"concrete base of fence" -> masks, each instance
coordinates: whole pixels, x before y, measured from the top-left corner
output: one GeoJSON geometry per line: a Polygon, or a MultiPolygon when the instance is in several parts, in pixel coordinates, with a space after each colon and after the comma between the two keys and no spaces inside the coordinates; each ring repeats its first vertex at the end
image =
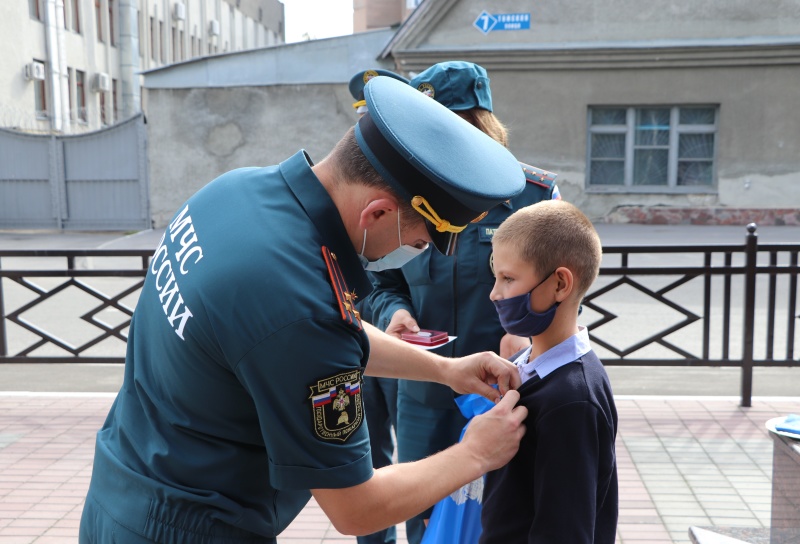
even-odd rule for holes
{"type": "Polygon", "coordinates": [[[769,529],[759,528],[735,527],[724,528],[718,527],[689,527],[689,536],[693,544],[770,544],[770,533],[769,529]]]}
{"type": "Polygon", "coordinates": [[[602,220],[607,223],[622,223],[668,225],[745,225],[754,222],[760,226],[800,226],[800,212],[796,209],[757,209],[713,207],[628,206],[619,206],[602,220]]]}

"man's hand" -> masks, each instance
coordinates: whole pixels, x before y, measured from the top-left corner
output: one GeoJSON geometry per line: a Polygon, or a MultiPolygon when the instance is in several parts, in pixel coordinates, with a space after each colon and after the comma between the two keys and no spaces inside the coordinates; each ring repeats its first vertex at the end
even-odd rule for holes
{"type": "Polygon", "coordinates": [[[531,342],[529,338],[505,334],[501,339],[499,349],[500,356],[506,359],[510,359],[514,355],[530,346],[531,342]]]}
{"type": "Polygon", "coordinates": [[[512,389],[516,389],[522,383],[517,368],[512,363],[491,352],[482,352],[460,358],[450,359],[444,359],[447,365],[445,373],[444,383],[458,393],[476,393],[496,402],[502,396],[512,389]],[[498,384],[498,390],[490,386],[494,384],[498,384]]]}
{"type": "Polygon", "coordinates": [[[386,333],[399,339],[401,339],[402,333],[409,332],[415,333],[419,332],[420,328],[415,320],[407,310],[403,309],[398,309],[393,315],[385,331],[386,333]]]}
{"type": "Polygon", "coordinates": [[[467,428],[462,442],[484,467],[484,473],[504,466],[515,455],[519,448],[519,444],[526,431],[526,427],[523,423],[529,411],[523,406],[515,406],[519,399],[519,393],[515,391],[509,391],[491,410],[472,419],[467,428]]]}

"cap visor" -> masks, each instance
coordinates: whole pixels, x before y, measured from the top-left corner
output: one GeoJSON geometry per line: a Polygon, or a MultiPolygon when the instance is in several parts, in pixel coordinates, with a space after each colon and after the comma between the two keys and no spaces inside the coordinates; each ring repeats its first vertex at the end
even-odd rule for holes
{"type": "Polygon", "coordinates": [[[434,246],[442,255],[451,256],[455,253],[458,235],[457,233],[443,232],[438,232],[432,223],[426,221],[426,225],[434,246]]]}

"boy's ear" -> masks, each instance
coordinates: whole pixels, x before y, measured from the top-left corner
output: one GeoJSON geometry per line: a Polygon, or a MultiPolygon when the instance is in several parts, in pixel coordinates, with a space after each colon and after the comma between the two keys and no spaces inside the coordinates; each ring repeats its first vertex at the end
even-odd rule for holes
{"type": "Polygon", "coordinates": [[[554,273],[557,279],[556,295],[556,299],[558,302],[562,302],[568,298],[575,288],[575,279],[571,270],[563,266],[556,269],[554,273]]]}

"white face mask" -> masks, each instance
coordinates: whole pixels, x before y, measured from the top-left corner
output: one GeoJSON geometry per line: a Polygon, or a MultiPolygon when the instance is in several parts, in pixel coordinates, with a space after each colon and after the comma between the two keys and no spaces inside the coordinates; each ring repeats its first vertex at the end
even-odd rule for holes
{"type": "Polygon", "coordinates": [[[400,245],[397,249],[375,261],[369,261],[363,254],[365,249],[367,230],[365,229],[361,252],[359,258],[365,270],[374,272],[378,272],[391,269],[396,269],[400,268],[427,249],[427,244],[422,248],[402,244],[400,229],[400,212],[398,209],[398,238],[400,245]]]}

